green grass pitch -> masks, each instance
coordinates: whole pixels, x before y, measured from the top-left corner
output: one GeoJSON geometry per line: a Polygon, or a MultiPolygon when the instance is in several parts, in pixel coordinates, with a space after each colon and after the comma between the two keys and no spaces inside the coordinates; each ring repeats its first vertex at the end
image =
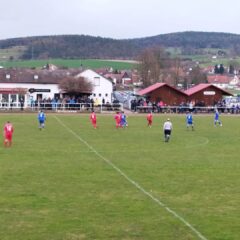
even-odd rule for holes
{"type": "Polygon", "coordinates": [[[170,115],[174,129],[169,143],[163,142],[162,126],[168,115],[154,115],[153,128],[148,128],[145,115],[132,115],[128,117],[129,127],[125,129],[115,129],[115,125],[113,115],[97,115],[99,128],[94,130],[89,121],[89,115],[71,114],[47,114],[46,128],[42,131],[38,130],[37,114],[0,114],[0,121],[2,125],[9,119],[14,125],[13,147],[6,149],[1,146],[0,151],[0,240],[42,240],[113,239],[144,239],[183,240],[198,239],[225,240],[240,239],[240,147],[240,123],[239,116],[221,116],[223,127],[213,127],[213,116],[194,116],[196,131],[186,130],[184,115],[170,115]]]}

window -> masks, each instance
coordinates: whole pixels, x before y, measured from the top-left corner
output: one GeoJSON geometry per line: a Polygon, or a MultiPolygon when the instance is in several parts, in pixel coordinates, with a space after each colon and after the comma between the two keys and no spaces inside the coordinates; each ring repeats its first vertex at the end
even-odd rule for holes
{"type": "Polygon", "coordinates": [[[9,97],[8,94],[2,94],[2,101],[3,103],[7,103],[9,101],[9,97]]]}
{"type": "Polygon", "coordinates": [[[99,97],[101,97],[101,93],[99,93],[99,97]]]}
{"type": "Polygon", "coordinates": [[[105,97],[108,97],[108,94],[106,92],[105,97]]]}
{"type": "Polygon", "coordinates": [[[17,95],[15,94],[11,94],[11,102],[16,102],[17,98],[17,95]]]}

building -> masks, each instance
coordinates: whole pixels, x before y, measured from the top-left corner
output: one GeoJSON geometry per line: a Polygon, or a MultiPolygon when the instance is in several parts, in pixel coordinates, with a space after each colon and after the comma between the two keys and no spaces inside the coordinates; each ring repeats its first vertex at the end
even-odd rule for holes
{"type": "Polygon", "coordinates": [[[0,102],[2,106],[9,106],[10,104],[14,107],[19,107],[22,102],[25,108],[31,100],[36,100],[51,99],[56,97],[60,97],[61,90],[59,89],[58,84],[62,79],[70,75],[74,75],[76,73],[70,71],[62,70],[49,71],[49,70],[17,69],[0,69],[0,102]]]}
{"type": "Polygon", "coordinates": [[[208,83],[212,84],[220,88],[225,89],[235,89],[239,88],[240,82],[239,77],[236,75],[222,75],[217,74],[213,75],[208,75],[207,79],[208,81],[208,83]]]}
{"type": "Polygon", "coordinates": [[[80,76],[85,78],[93,84],[93,90],[91,96],[89,96],[95,100],[98,99],[101,104],[104,97],[106,103],[107,102],[112,103],[112,95],[113,87],[111,81],[99,75],[95,72],[91,70],[87,70],[80,72],[80,69],[58,69],[52,70],[44,69],[40,70],[28,69],[0,69],[0,107],[9,107],[10,105],[14,107],[19,107],[22,103],[26,108],[32,100],[36,101],[40,100],[44,100],[63,97],[63,91],[59,88],[59,84],[62,79],[70,77],[78,77],[80,76]]]}
{"type": "Polygon", "coordinates": [[[222,89],[211,84],[199,84],[189,89],[184,92],[187,96],[187,100],[190,102],[191,101],[195,103],[196,105],[205,106],[212,106],[216,104],[218,102],[222,100],[224,96],[232,96],[232,94],[222,89]]]}
{"type": "Polygon", "coordinates": [[[88,69],[84,71],[75,76],[78,77],[83,77],[89,81],[93,84],[93,90],[91,95],[89,96],[95,101],[93,102],[98,102],[101,104],[104,98],[105,103],[107,102],[112,103],[113,84],[110,80],[100,75],[94,71],[89,69],[88,69]]]}
{"type": "Polygon", "coordinates": [[[140,90],[137,94],[141,96],[146,96],[146,98],[152,102],[154,102],[156,103],[160,101],[161,101],[165,102],[163,103],[168,105],[175,106],[181,104],[182,102],[186,102],[187,96],[187,94],[165,83],[156,83],[144,89],[140,90]]]}
{"type": "Polygon", "coordinates": [[[156,102],[163,101],[167,105],[175,106],[184,103],[194,102],[196,105],[203,106],[213,106],[218,102],[223,99],[224,96],[232,96],[232,94],[223,89],[222,89],[211,84],[200,84],[193,87],[183,92],[165,83],[156,83],[146,88],[141,90],[137,94],[140,96],[144,96],[152,102],[156,102]]]}

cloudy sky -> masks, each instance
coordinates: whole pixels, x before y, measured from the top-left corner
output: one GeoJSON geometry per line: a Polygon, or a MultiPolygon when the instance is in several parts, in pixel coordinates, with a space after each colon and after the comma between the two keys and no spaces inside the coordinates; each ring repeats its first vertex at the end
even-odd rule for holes
{"type": "Polygon", "coordinates": [[[0,0],[1,13],[0,16],[0,39],[19,37],[67,34],[80,34],[105,37],[109,37],[117,39],[132,38],[151,36],[166,33],[185,31],[207,31],[237,33],[240,34],[240,0],[138,0],[38,0],[0,0]]]}

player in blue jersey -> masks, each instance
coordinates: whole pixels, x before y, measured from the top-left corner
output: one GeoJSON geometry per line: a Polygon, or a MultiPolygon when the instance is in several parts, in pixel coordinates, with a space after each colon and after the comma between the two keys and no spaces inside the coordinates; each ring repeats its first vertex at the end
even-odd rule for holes
{"type": "Polygon", "coordinates": [[[188,130],[190,126],[191,127],[193,132],[194,128],[194,126],[192,113],[190,112],[188,112],[186,116],[186,122],[187,128],[188,130]]]}
{"type": "Polygon", "coordinates": [[[44,112],[41,110],[40,110],[38,114],[39,129],[42,130],[45,126],[46,117],[44,112]]]}
{"type": "Polygon", "coordinates": [[[217,108],[215,111],[214,121],[214,125],[215,127],[218,123],[220,127],[221,125],[222,127],[222,121],[221,123],[219,113],[217,108]]]}
{"type": "Polygon", "coordinates": [[[123,112],[122,111],[121,116],[120,126],[124,128],[128,126],[127,119],[127,117],[125,113],[123,112]]]}

